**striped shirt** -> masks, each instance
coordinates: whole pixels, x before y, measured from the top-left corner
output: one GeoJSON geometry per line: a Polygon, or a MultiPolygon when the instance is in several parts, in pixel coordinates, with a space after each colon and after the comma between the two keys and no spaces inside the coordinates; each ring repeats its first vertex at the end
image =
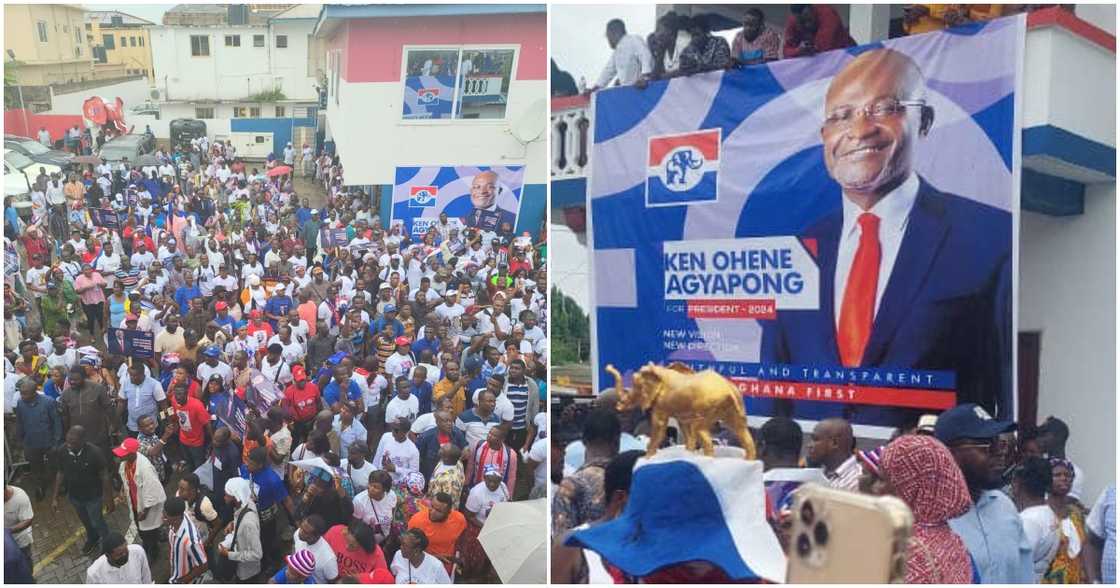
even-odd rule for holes
{"type": "Polygon", "coordinates": [[[826,473],[829,483],[833,488],[855,492],[859,489],[859,479],[862,474],[862,467],[854,454],[839,466],[832,474],[826,473]]]}
{"type": "Polygon", "coordinates": [[[520,385],[517,385],[511,382],[507,382],[504,394],[514,407],[514,413],[512,421],[512,429],[517,430],[524,430],[527,426],[527,418],[529,388],[527,380],[520,385]]]}
{"type": "Polygon", "coordinates": [[[129,270],[120,269],[115,272],[116,279],[121,282],[124,287],[125,292],[131,292],[137,284],[141,273],[138,268],[133,268],[129,270]]]}
{"type": "MultiPolygon", "coordinates": [[[[192,569],[207,561],[202,539],[190,517],[184,516],[177,530],[169,530],[168,534],[170,551],[170,576],[167,583],[174,583],[178,579],[185,577],[192,569]]],[[[201,583],[203,579],[202,574],[191,583],[201,583]]]]}

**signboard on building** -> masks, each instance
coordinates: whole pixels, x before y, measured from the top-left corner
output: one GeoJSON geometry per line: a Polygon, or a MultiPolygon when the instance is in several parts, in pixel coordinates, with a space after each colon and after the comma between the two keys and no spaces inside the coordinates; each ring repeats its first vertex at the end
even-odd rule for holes
{"type": "Polygon", "coordinates": [[[596,93],[590,185],[596,390],[613,385],[604,367],[611,363],[628,376],[647,362],[682,362],[696,369],[715,369],[738,384],[751,417],[781,414],[811,421],[841,415],[876,435],[959,403],[975,402],[1000,419],[1014,419],[1013,226],[1018,204],[1020,113],[1018,109],[1026,19],[1014,17],[862,47],[651,84],[647,89],[621,88],[596,93]]]}
{"type": "Polygon", "coordinates": [[[401,223],[406,231],[414,237],[422,236],[433,223],[437,222],[441,213],[446,213],[450,219],[459,219],[467,226],[495,232],[507,223],[511,231],[515,228],[520,205],[524,180],[524,166],[447,166],[443,167],[396,167],[396,179],[393,192],[392,221],[401,223]]]}

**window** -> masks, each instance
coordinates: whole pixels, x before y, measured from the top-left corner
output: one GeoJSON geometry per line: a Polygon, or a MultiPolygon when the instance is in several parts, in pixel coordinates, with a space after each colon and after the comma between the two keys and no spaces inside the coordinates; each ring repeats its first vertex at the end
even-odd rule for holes
{"type": "Polygon", "coordinates": [[[253,47],[265,47],[265,35],[253,35],[253,47]]]}
{"type": "Polygon", "coordinates": [[[102,36],[102,44],[106,50],[115,50],[115,38],[112,34],[107,34],[102,36]]]}
{"type": "Polygon", "coordinates": [[[282,118],[286,117],[286,110],[284,106],[275,106],[275,118],[282,118]]]}
{"type": "Polygon", "coordinates": [[[261,118],[261,107],[249,107],[249,118],[261,118]]]}
{"type": "Polygon", "coordinates": [[[111,16],[111,25],[114,26],[119,26],[123,25],[123,16],[111,16]]]}
{"type": "Polygon", "coordinates": [[[139,46],[142,47],[144,47],[145,43],[144,38],[145,37],[142,36],[138,37],[139,46]]]}
{"type": "Polygon", "coordinates": [[[136,47],[136,38],[135,36],[131,36],[129,37],[130,41],[130,46],[132,47],[136,47]]]}
{"type": "Polygon", "coordinates": [[[92,29],[92,24],[90,23],[86,23],[85,26],[85,30],[87,31],[91,31],[92,29]]]}
{"type": "Polygon", "coordinates": [[[196,107],[195,118],[198,119],[214,119],[214,107],[196,107]]]}
{"type": "Polygon", "coordinates": [[[247,111],[246,107],[238,106],[233,106],[233,118],[247,118],[247,111]]]}
{"type": "Polygon", "coordinates": [[[37,21],[36,25],[37,27],[38,38],[40,43],[48,43],[47,23],[44,21],[37,21]]]}
{"type": "Polygon", "coordinates": [[[75,34],[75,42],[79,44],[81,44],[82,40],[82,34],[81,30],[77,27],[76,26],[74,30],[75,34]]]}
{"type": "Polygon", "coordinates": [[[405,49],[403,118],[412,120],[421,119],[505,119],[509,91],[516,55],[516,49],[463,48],[459,49],[405,49]]]}
{"type": "Polygon", "coordinates": [[[127,47],[127,40],[126,36],[122,35],[120,37],[120,45],[122,48],[127,47]]]}
{"type": "Polygon", "coordinates": [[[230,47],[240,47],[240,35],[225,35],[225,46],[230,47]]]}
{"type": "Polygon", "coordinates": [[[209,35],[190,35],[191,51],[192,56],[210,56],[209,41],[209,35]]]}
{"type": "Polygon", "coordinates": [[[82,51],[80,46],[76,46],[75,49],[75,57],[81,57],[82,55],[82,51]]]}
{"type": "Polygon", "coordinates": [[[276,48],[288,48],[288,39],[287,35],[276,35],[275,40],[276,48]]]}

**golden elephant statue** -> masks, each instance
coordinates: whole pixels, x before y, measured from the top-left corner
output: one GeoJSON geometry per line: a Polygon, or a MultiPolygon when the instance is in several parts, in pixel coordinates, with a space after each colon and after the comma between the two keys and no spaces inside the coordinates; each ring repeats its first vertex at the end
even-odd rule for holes
{"type": "Polygon", "coordinates": [[[652,457],[665,439],[669,418],[675,418],[680,425],[684,446],[688,449],[702,450],[705,455],[712,456],[714,452],[711,436],[711,428],[718,420],[736,434],[748,460],[756,459],[755,444],[747,428],[746,412],[740,392],[729,380],[712,370],[697,373],[682,363],[672,363],[667,368],[649,363],[633,374],[633,388],[628,391],[623,387],[622,376],[612,364],[604,369],[614,377],[619,398],[618,409],[622,411],[638,408],[650,412],[651,422],[650,439],[646,456],[652,457]]]}

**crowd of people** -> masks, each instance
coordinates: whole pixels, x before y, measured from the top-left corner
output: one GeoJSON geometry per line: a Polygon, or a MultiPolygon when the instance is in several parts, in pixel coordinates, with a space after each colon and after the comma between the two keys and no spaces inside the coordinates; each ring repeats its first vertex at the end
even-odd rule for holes
{"type": "MultiPolygon", "coordinates": [[[[743,14],[742,25],[730,43],[724,37],[713,34],[710,25],[711,20],[704,15],[691,16],[669,11],[657,19],[655,30],[645,37],[629,32],[623,20],[615,19],[608,23],[605,34],[613,53],[593,85],[581,88],[572,76],[553,64],[553,96],[573,96],[581,92],[590,92],[615,85],[643,87],[651,81],[790,58],[810,56],[832,50],[847,48],[856,44],[842,18],[834,6],[825,4],[792,4],[782,29],[766,21],[766,14],[758,7],[747,7],[743,14]]],[[[902,17],[891,21],[890,37],[928,32],[1054,5],[1016,5],[984,4],[958,5],[913,4],[905,6],[902,17]]]]}
{"type": "MultiPolygon", "coordinates": [[[[1065,452],[1071,431],[1063,421],[1051,416],[1038,428],[995,420],[977,405],[963,404],[936,416],[928,415],[881,446],[858,449],[851,424],[839,418],[818,422],[806,440],[800,425],[787,417],[774,417],[752,432],[764,473],[761,482],[767,507],[756,515],[765,519],[783,550],[789,553],[794,495],[805,482],[872,496],[894,495],[908,505],[914,518],[906,554],[906,583],[1062,584],[1116,582],[1116,508],[1114,483],[1095,496],[1085,495],[1084,473],[1065,452]]],[[[631,494],[642,493],[644,505],[667,489],[631,487],[632,472],[639,457],[645,455],[649,424],[640,411],[618,412],[618,394],[607,390],[588,408],[574,405],[559,412],[552,436],[552,581],[560,583],[630,583],[655,579],[628,573],[634,562],[614,561],[590,549],[571,546],[573,532],[622,519],[631,494]]],[[[689,582],[733,581],[732,571],[719,568],[722,556],[706,561],[678,562],[669,549],[641,563],[647,568],[661,568],[656,579],[689,582]]],[[[643,524],[642,533],[672,535],[672,528],[691,526],[671,509],[658,514],[627,513],[625,525],[643,524]]],[[[728,431],[719,430],[716,437],[728,446],[736,444],[728,431]]],[[[744,488],[724,488],[728,496],[750,493],[744,488]]],[[[855,537],[834,536],[831,541],[859,540],[855,537]]]]}
{"type": "Polygon", "coordinates": [[[36,522],[69,503],[84,527],[89,583],[322,582],[443,583],[497,579],[477,536],[498,503],[544,496],[547,279],[541,244],[499,228],[492,231],[444,215],[423,235],[409,235],[399,224],[386,229],[369,194],[345,186],[340,158],[330,153],[288,147],[256,169],[241,159],[232,145],[201,137],[155,154],[155,165],[92,163],[64,178],[39,176],[32,200],[46,202],[26,218],[5,218],[5,448],[18,483],[5,486],[5,540],[19,549],[5,551],[9,583],[32,570],[36,522]],[[293,188],[300,173],[309,193],[326,192],[319,205],[293,188]],[[107,514],[126,508],[128,526],[112,525],[107,514]]]}

